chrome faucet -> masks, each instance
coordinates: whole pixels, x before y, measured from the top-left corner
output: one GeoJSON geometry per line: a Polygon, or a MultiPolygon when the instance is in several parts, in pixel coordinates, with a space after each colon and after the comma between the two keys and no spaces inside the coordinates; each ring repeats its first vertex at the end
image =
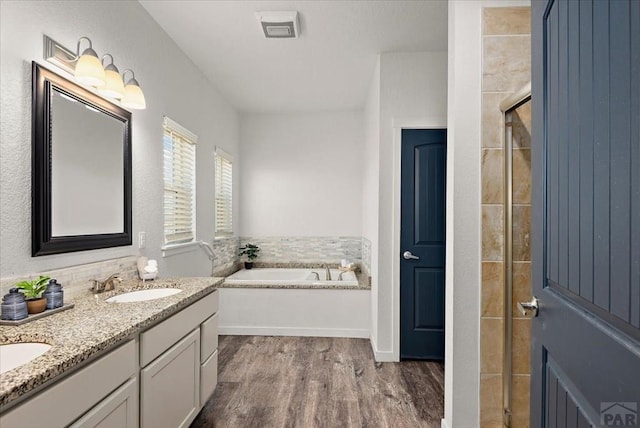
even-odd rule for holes
{"type": "Polygon", "coordinates": [[[322,266],[323,267],[324,267],[326,272],[325,273],[325,280],[330,281],[332,280],[331,273],[330,269],[326,263],[322,264],[322,266]]]}
{"type": "Polygon", "coordinates": [[[316,278],[317,281],[320,281],[320,278],[318,272],[314,271],[312,271],[311,274],[314,274],[316,278]]]}
{"type": "Polygon", "coordinates": [[[340,273],[338,277],[338,281],[342,281],[344,280],[343,277],[344,274],[348,272],[347,271],[344,271],[340,272],[340,273]]]}
{"type": "Polygon", "coordinates": [[[117,273],[110,276],[104,281],[95,280],[95,279],[91,280],[93,284],[91,291],[95,294],[101,293],[107,291],[115,290],[116,286],[116,281],[119,285],[123,280],[118,276],[119,274],[117,273]]]}

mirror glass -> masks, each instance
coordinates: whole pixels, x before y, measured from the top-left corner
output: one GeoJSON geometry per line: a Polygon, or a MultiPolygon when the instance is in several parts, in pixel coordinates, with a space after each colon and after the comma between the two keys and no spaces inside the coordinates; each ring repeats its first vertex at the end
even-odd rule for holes
{"type": "Polygon", "coordinates": [[[62,93],[55,88],[52,92],[51,121],[51,236],[87,235],[124,232],[124,186],[122,137],[125,130],[122,122],[92,107],[62,93]]]}
{"type": "Polygon", "coordinates": [[[128,245],[132,243],[131,177],[132,173],[131,154],[131,113],[118,105],[77,84],[33,62],[33,90],[32,116],[33,124],[32,165],[32,255],[37,256],[128,245]]]}

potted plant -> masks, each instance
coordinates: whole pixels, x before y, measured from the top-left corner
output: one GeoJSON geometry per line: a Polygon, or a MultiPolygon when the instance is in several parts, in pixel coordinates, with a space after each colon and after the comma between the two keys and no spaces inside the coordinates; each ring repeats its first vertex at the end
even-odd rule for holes
{"type": "Polygon", "coordinates": [[[29,281],[22,281],[16,284],[17,288],[21,289],[25,296],[28,313],[33,314],[39,313],[45,310],[46,306],[46,298],[42,297],[42,293],[46,290],[50,277],[41,275],[39,278],[29,281]]]}
{"type": "Polygon", "coordinates": [[[253,261],[258,257],[258,253],[261,249],[256,245],[248,243],[244,245],[246,246],[240,248],[239,256],[247,255],[247,260],[244,264],[246,269],[251,269],[253,266],[253,261]]]}

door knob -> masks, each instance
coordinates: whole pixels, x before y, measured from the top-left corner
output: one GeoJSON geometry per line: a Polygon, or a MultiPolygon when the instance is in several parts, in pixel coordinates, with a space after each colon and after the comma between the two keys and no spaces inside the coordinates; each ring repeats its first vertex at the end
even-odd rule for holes
{"type": "Polygon", "coordinates": [[[517,304],[518,308],[523,316],[528,316],[530,311],[533,317],[538,317],[539,307],[538,299],[534,296],[531,301],[525,302],[518,302],[517,304]]]}
{"type": "Polygon", "coordinates": [[[420,258],[416,256],[415,256],[409,251],[405,251],[403,254],[403,258],[407,260],[417,260],[420,258]]]}

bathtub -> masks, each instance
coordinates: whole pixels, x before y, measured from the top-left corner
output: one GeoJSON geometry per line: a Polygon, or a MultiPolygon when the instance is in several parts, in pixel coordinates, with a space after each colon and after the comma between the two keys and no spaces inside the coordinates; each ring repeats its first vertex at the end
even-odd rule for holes
{"type": "Polygon", "coordinates": [[[306,268],[302,269],[280,268],[255,268],[248,270],[241,270],[233,274],[226,278],[225,284],[230,285],[237,285],[235,284],[262,286],[281,286],[294,285],[301,286],[305,288],[358,287],[358,281],[354,272],[349,271],[344,273],[337,269],[330,269],[332,281],[326,280],[326,270],[323,268],[306,268]],[[342,273],[342,280],[338,279],[342,273]]]}
{"type": "Polygon", "coordinates": [[[230,335],[303,336],[369,338],[371,321],[371,291],[368,282],[358,284],[358,279],[354,272],[344,272],[342,281],[337,280],[341,272],[337,269],[331,269],[332,281],[325,281],[325,268],[255,268],[250,270],[241,270],[226,278],[225,282],[219,286],[219,317],[218,322],[219,334],[230,335]],[[319,282],[312,272],[318,272],[319,282]]]}

